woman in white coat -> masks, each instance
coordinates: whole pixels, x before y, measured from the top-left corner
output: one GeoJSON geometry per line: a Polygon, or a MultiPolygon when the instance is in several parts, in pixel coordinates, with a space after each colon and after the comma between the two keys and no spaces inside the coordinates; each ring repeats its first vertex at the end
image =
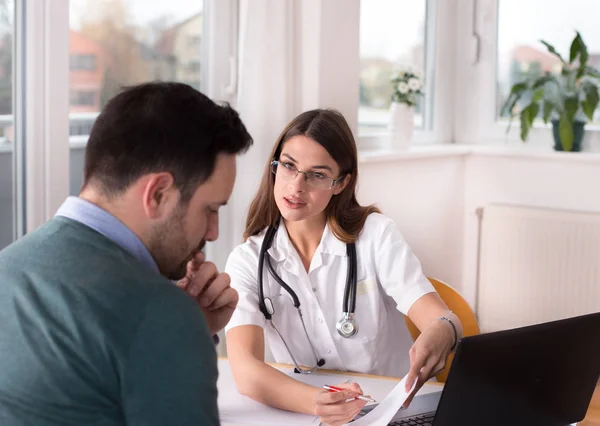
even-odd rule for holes
{"type": "Polygon", "coordinates": [[[346,392],[330,393],[293,379],[265,363],[265,340],[277,363],[296,364],[301,373],[308,373],[318,367],[346,371],[402,377],[408,373],[408,387],[417,380],[417,389],[426,381],[444,368],[446,358],[463,334],[459,319],[449,311],[423,273],[420,264],[391,219],[381,214],[375,206],[360,206],[355,197],[358,170],[356,145],[349,127],[342,115],[332,110],[313,110],[301,114],[288,125],[277,141],[266,166],[260,187],[250,207],[243,243],[231,253],[225,269],[231,277],[231,286],[239,292],[239,303],[226,329],[228,356],[237,386],[240,392],[264,404],[286,410],[320,415],[323,423],[334,425],[346,423],[356,416],[364,404],[361,400],[345,400],[363,392],[357,384],[345,384],[346,392]],[[408,316],[422,332],[413,345],[404,326],[403,314],[408,316]]]}

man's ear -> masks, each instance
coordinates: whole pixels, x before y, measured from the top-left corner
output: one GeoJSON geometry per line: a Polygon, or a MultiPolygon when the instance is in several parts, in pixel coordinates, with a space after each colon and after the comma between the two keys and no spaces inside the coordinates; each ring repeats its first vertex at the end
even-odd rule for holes
{"type": "Polygon", "coordinates": [[[168,215],[178,203],[180,195],[179,191],[175,185],[174,178],[170,173],[166,172],[162,173],[149,174],[145,182],[143,193],[143,202],[144,210],[148,218],[159,219],[168,215]]]}
{"type": "Polygon", "coordinates": [[[347,174],[342,181],[337,184],[333,189],[333,194],[336,195],[340,194],[345,188],[347,186],[351,179],[351,174],[347,174]]]}

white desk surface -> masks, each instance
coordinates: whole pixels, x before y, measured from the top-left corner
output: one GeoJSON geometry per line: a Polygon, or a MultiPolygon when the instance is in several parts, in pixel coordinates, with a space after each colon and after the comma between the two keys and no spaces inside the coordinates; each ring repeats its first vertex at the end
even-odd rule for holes
{"type": "MultiPolygon", "coordinates": [[[[272,418],[275,409],[257,403],[239,394],[235,385],[229,364],[228,359],[219,359],[218,363],[219,371],[218,389],[219,395],[218,403],[220,412],[231,412],[233,407],[240,415],[247,403],[249,416],[260,416],[263,410],[266,418],[272,418]]],[[[317,371],[308,376],[303,374],[303,381],[319,386],[326,384],[333,384],[340,383],[349,378],[360,385],[366,395],[370,395],[378,401],[382,401],[401,379],[356,374],[343,372],[317,371]]],[[[419,390],[418,394],[424,394],[440,390],[443,385],[436,383],[427,383],[419,390]]],[[[239,426],[256,425],[258,422],[240,423],[237,419],[234,423],[223,418],[220,423],[224,426],[239,426]]],[[[278,369],[289,374],[293,374],[293,368],[289,366],[278,366],[278,369]]],[[[320,423],[316,420],[315,426],[320,423]]],[[[276,412],[285,413],[281,411],[276,412]]]]}

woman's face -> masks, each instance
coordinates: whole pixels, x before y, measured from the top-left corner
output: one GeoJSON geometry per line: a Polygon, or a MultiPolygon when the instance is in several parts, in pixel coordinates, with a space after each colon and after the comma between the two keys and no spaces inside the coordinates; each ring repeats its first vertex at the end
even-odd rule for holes
{"type": "Polygon", "coordinates": [[[291,137],[284,143],[279,157],[274,187],[274,197],[283,219],[290,221],[300,221],[314,219],[324,220],[324,211],[334,194],[339,194],[346,185],[342,182],[331,187],[332,180],[338,178],[341,172],[337,163],[321,145],[314,140],[302,135],[291,137]],[[308,177],[302,173],[296,173],[296,169],[302,172],[310,172],[308,177]]]}

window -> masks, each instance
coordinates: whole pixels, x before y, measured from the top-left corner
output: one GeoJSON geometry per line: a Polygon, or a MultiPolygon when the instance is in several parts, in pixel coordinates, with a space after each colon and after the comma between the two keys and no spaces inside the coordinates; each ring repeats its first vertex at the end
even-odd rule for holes
{"type": "Polygon", "coordinates": [[[498,34],[496,110],[499,115],[513,84],[529,76],[535,77],[547,72],[560,70],[560,62],[554,55],[550,54],[546,48],[539,40],[544,40],[552,44],[564,58],[568,58],[570,45],[576,30],[580,32],[587,45],[590,56],[589,64],[600,68],[600,30],[594,17],[600,16],[600,3],[596,0],[573,0],[568,2],[561,0],[498,0],[498,34]],[[543,10],[543,20],[539,12],[543,10]]]}
{"type": "Polygon", "coordinates": [[[98,114],[94,113],[88,114],[83,113],[81,114],[71,114],[70,119],[69,134],[72,136],[86,136],[90,134],[93,124],[98,114]]]}
{"type": "MultiPolygon", "coordinates": [[[[359,111],[358,115],[359,127],[359,134],[385,133],[388,125],[392,90],[390,79],[394,70],[400,67],[411,67],[425,76],[428,64],[426,60],[428,46],[426,41],[427,25],[427,0],[369,0],[361,2],[360,15],[360,64],[359,111]]],[[[423,98],[416,107],[415,125],[424,129],[427,120],[424,120],[426,103],[423,98]]],[[[430,90],[433,86],[426,86],[426,96],[432,96],[430,90]]]]}
{"type": "MultiPolygon", "coordinates": [[[[454,51],[456,61],[454,87],[456,95],[452,103],[454,114],[454,139],[460,143],[509,144],[530,149],[551,150],[552,137],[550,125],[545,125],[541,118],[537,118],[526,145],[520,140],[520,122],[517,116],[508,132],[508,115],[502,109],[512,86],[527,77],[558,70],[560,65],[540,40],[544,40],[553,45],[563,57],[569,57],[571,43],[576,31],[580,32],[586,43],[590,56],[588,64],[598,67],[600,63],[600,33],[593,18],[600,12],[600,3],[594,0],[577,0],[569,3],[559,0],[528,0],[523,2],[515,0],[478,0],[474,2],[457,2],[456,46],[461,46],[454,51]]],[[[600,133],[595,122],[586,128],[585,144],[590,148],[600,143],[600,133]]]]}
{"type": "Polygon", "coordinates": [[[97,115],[106,102],[124,86],[155,80],[174,80],[189,83],[199,90],[201,85],[200,65],[202,60],[200,45],[203,28],[203,1],[174,0],[164,3],[141,0],[70,0],[70,87],[71,91],[70,128],[71,164],[70,193],[77,193],[81,187],[84,154],[87,137],[97,115]]]}
{"type": "Polygon", "coordinates": [[[71,91],[70,100],[70,106],[82,106],[91,107],[91,110],[97,109],[96,102],[96,91],[71,91]]]}
{"type": "Polygon", "coordinates": [[[96,71],[96,56],[88,54],[70,54],[70,71],[96,71]]]}
{"type": "Polygon", "coordinates": [[[188,64],[188,71],[190,72],[199,74],[201,70],[201,65],[199,61],[193,61],[188,64]]]}
{"type": "Polygon", "coordinates": [[[13,104],[12,91],[13,87],[12,80],[13,58],[14,12],[14,4],[12,0],[8,1],[0,1],[0,250],[11,243],[15,236],[14,216],[16,199],[14,190],[15,176],[13,165],[14,161],[14,147],[13,104]]]}
{"type": "Polygon", "coordinates": [[[194,48],[199,48],[201,43],[201,36],[199,35],[193,35],[189,37],[188,38],[189,47],[194,48]]]}

